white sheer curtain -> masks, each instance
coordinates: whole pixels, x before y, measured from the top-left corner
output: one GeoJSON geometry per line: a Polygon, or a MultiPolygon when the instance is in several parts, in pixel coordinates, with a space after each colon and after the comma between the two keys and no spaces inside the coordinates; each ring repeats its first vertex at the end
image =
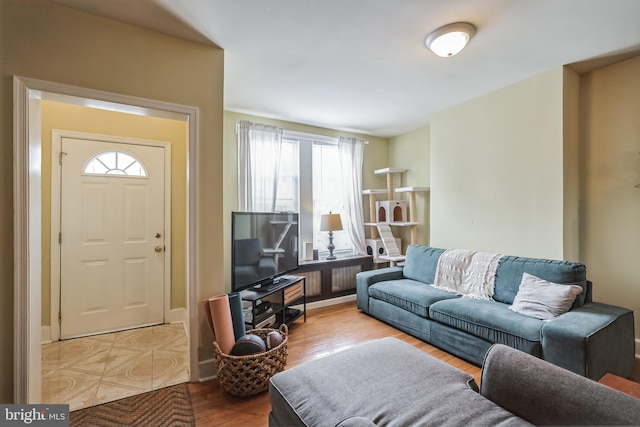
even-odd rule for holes
{"type": "Polygon", "coordinates": [[[342,178],[345,216],[347,220],[346,228],[351,238],[354,248],[358,254],[366,255],[366,248],[362,199],[362,174],[363,154],[365,141],[363,139],[340,136],[338,144],[341,162],[341,176],[342,178]]]}
{"type": "Polygon", "coordinates": [[[275,210],[280,160],[280,154],[282,143],[282,129],[277,127],[253,123],[248,121],[240,121],[237,128],[238,140],[238,203],[240,211],[258,211],[269,212],[275,210]]]}

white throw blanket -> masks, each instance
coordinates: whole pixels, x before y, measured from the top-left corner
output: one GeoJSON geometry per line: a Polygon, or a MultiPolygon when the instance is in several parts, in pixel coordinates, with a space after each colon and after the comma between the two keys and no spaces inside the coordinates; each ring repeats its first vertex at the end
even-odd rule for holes
{"type": "Polygon", "coordinates": [[[496,272],[502,255],[498,254],[456,249],[445,250],[439,259],[436,271],[434,287],[457,294],[473,298],[491,300],[494,293],[496,272]]]}

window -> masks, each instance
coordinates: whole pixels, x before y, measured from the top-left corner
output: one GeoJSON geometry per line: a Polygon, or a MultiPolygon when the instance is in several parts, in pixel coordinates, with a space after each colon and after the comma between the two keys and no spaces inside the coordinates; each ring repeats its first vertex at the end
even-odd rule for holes
{"type": "MultiPolygon", "coordinates": [[[[339,153],[337,139],[313,135],[284,131],[282,142],[281,158],[276,206],[278,210],[299,212],[300,242],[313,242],[313,247],[321,253],[328,252],[328,233],[319,231],[320,215],[335,212],[343,213],[343,196],[342,191],[339,153]]],[[[334,232],[335,253],[347,253],[353,251],[353,246],[347,231],[334,232]]]]}
{"type": "MultiPolygon", "coordinates": [[[[320,216],[332,212],[343,213],[343,187],[341,183],[341,176],[339,152],[337,144],[326,144],[315,142],[312,149],[313,199],[314,247],[324,252],[328,245],[328,232],[319,232],[320,216]]],[[[349,236],[346,231],[334,232],[333,242],[335,246],[334,252],[351,251],[353,247],[349,236]]]]}
{"type": "Polygon", "coordinates": [[[280,162],[276,200],[276,211],[285,211],[294,212],[298,211],[299,201],[299,153],[297,141],[283,140],[281,148],[280,158],[280,162]]]}
{"type": "Polygon", "coordinates": [[[147,177],[147,173],[142,163],[130,155],[123,152],[114,151],[112,152],[103,152],[91,158],[86,164],[83,170],[83,175],[115,175],[139,177],[147,177]]]}

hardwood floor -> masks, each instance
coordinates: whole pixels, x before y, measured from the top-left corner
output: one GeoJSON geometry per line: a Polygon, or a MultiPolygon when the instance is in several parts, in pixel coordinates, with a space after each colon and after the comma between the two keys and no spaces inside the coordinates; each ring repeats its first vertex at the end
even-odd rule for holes
{"type": "MultiPolygon", "coordinates": [[[[480,381],[480,368],[419,340],[365,314],[358,311],[354,301],[308,311],[307,323],[299,321],[290,328],[287,367],[293,367],[306,361],[316,359],[374,339],[386,337],[395,337],[474,376],[478,385],[480,381]]],[[[239,398],[229,395],[221,389],[217,380],[207,382],[189,384],[190,393],[196,422],[196,426],[248,426],[252,427],[267,426],[267,418],[270,408],[268,393],[263,393],[257,396],[246,398],[239,398]]],[[[640,364],[636,361],[634,372],[630,379],[640,383],[640,364]]]]}
{"type": "MultiPolygon", "coordinates": [[[[354,301],[308,311],[306,324],[299,320],[289,329],[289,337],[287,367],[292,367],[304,362],[325,356],[370,340],[391,336],[401,339],[430,354],[443,360],[473,375],[479,380],[480,368],[468,363],[358,311],[354,301]]],[[[193,383],[189,385],[194,413],[197,426],[266,426],[270,405],[267,392],[257,396],[246,398],[239,398],[229,395],[221,389],[217,379],[202,383],[193,383]]]]}

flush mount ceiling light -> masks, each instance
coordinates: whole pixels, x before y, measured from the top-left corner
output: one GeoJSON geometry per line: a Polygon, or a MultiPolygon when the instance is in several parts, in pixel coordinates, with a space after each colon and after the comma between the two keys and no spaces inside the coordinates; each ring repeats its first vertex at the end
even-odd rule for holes
{"type": "Polygon", "coordinates": [[[472,24],[464,22],[459,22],[446,25],[439,28],[432,32],[426,39],[426,46],[437,55],[443,57],[450,57],[460,52],[466,45],[475,33],[476,29],[472,24]]]}

